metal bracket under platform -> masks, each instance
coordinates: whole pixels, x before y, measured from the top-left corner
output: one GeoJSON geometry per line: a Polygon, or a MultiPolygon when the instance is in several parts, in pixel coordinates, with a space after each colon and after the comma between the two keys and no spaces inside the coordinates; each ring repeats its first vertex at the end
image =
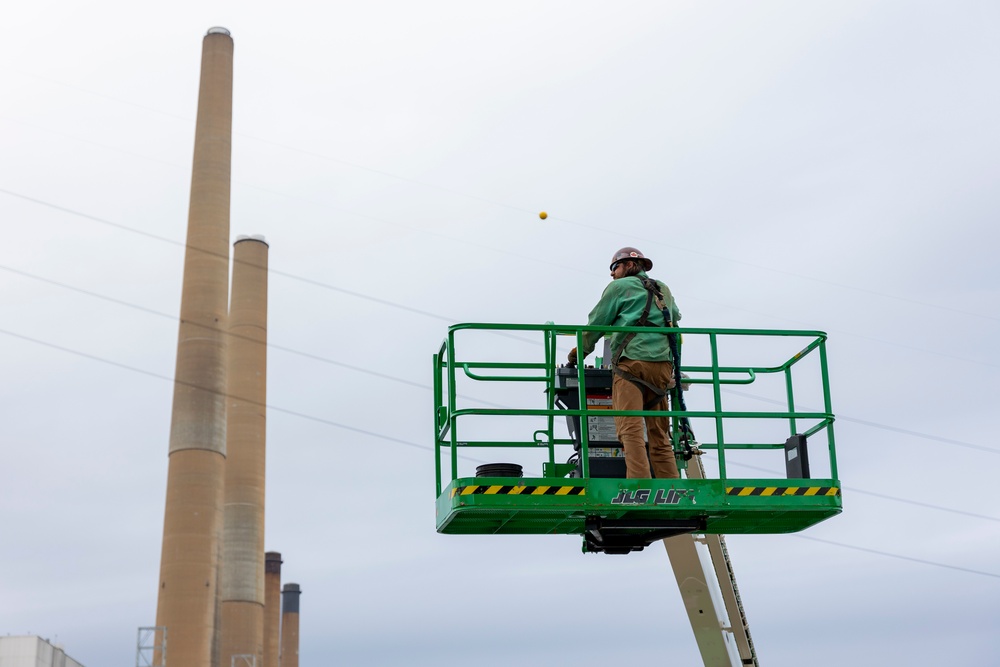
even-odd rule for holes
{"type": "Polygon", "coordinates": [[[612,520],[592,517],[587,519],[583,550],[589,552],[612,554],[625,554],[636,551],[640,551],[654,542],[666,538],[688,533],[704,531],[706,522],[701,518],[672,520],[668,519],[624,519],[612,520]]]}

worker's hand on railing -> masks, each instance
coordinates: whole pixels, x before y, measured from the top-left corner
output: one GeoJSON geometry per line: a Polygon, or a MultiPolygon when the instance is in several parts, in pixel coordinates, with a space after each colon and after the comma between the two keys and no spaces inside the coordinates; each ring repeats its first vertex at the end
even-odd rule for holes
{"type": "Polygon", "coordinates": [[[576,346],[569,351],[567,365],[571,367],[576,366],[578,358],[578,353],[576,346]]]}

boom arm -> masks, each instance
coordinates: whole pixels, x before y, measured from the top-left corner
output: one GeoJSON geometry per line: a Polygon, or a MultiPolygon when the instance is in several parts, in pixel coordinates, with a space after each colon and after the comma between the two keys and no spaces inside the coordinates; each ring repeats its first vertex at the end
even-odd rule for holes
{"type": "MultiPolygon", "coordinates": [[[[723,535],[699,535],[685,534],[663,540],[705,667],[759,667],[744,610],[723,535]]],[[[688,478],[703,479],[704,474],[700,459],[694,456],[687,468],[688,478]]]]}

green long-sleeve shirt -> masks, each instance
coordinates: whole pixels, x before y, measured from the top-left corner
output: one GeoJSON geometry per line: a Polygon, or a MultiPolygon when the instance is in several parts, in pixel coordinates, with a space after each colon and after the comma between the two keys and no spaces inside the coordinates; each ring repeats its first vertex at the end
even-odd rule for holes
{"type": "MultiPolygon", "coordinates": [[[[646,304],[647,292],[638,276],[630,276],[612,281],[605,289],[600,300],[589,315],[587,324],[597,326],[636,326],[646,304]]],[[[626,347],[622,355],[630,359],[652,361],[673,361],[666,334],[651,329],[649,333],[638,333],[626,347]]],[[[681,314],[668,288],[664,283],[657,281],[674,322],[681,320],[681,314]]],[[[591,353],[602,334],[595,332],[584,332],[583,337],[583,349],[579,355],[581,360],[591,353]]],[[[664,317],[653,301],[648,318],[648,323],[664,328],[664,317]]],[[[616,333],[611,336],[611,353],[617,350],[627,333],[616,333]]]]}

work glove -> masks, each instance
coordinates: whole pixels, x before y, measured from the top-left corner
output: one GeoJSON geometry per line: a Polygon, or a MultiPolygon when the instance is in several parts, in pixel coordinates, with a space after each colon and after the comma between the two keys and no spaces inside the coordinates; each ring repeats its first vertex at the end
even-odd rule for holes
{"type": "Polygon", "coordinates": [[[570,351],[568,355],[568,360],[567,365],[571,367],[577,365],[578,355],[577,348],[573,347],[570,351]]]}

